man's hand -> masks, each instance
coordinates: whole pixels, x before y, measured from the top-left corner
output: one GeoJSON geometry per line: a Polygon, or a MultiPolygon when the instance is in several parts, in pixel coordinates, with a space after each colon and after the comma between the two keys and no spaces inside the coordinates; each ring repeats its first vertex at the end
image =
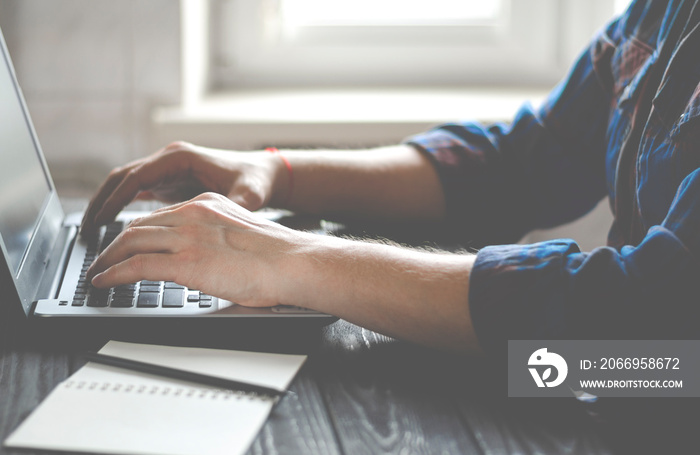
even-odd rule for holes
{"type": "Polygon", "coordinates": [[[382,333],[437,347],[462,350],[479,350],[471,323],[468,302],[468,285],[473,256],[429,253],[381,244],[359,242],[295,231],[257,216],[218,194],[206,193],[186,202],[162,209],[135,221],[110,244],[88,270],[87,275],[96,287],[109,287],[142,280],[171,281],[247,306],[297,305],[328,313],[382,333]]]}
{"type": "Polygon", "coordinates": [[[249,153],[233,152],[201,147],[182,142],[176,142],[150,156],[133,162],[112,171],[88,206],[82,222],[81,233],[91,233],[97,227],[112,221],[123,208],[134,199],[154,199],[170,203],[184,201],[204,192],[213,192],[226,196],[247,210],[257,210],[285,196],[277,193],[287,188],[285,182],[278,182],[287,178],[286,169],[282,169],[282,160],[266,152],[249,153]]]}
{"type": "Polygon", "coordinates": [[[112,242],[90,267],[86,276],[98,287],[110,287],[142,280],[171,281],[247,306],[271,306],[281,302],[279,289],[292,277],[290,260],[302,250],[310,235],[287,228],[253,214],[223,196],[212,193],[205,193],[189,201],[158,210],[147,216],[136,220],[112,242]]]}

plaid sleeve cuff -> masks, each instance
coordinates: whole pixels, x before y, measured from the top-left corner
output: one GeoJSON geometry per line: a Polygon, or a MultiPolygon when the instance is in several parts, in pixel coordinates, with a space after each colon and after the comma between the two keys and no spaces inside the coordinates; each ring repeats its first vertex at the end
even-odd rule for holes
{"type": "Polygon", "coordinates": [[[625,247],[619,251],[609,247],[598,248],[583,254],[573,240],[555,240],[528,245],[507,245],[486,247],[479,252],[470,279],[470,309],[476,333],[482,347],[488,353],[499,356],[507,355],[507,340],[528,339],[674,339],[697,336],[696,324],[700,311],[696,302],[698,261],[674,233],[658,225],[650,230],[638,247],[625,247]]]}

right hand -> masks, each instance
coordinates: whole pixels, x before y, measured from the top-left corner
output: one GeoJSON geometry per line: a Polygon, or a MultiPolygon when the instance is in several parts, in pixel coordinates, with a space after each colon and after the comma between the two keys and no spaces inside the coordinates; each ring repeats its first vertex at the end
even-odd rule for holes
{"type": "Polygon", "coordinates": [[[86,276],[96,287],[107,288],[143,280],[172,281],[245,306],[269,306],[287,302],[302,291],[298,287],[312,288],[313,275],[304,274],[309,257],[306,253],[324,237],[293,230],[251,213],[224,196],[212,193],[204,193],[188,201],[159,209],[134,221],[100,254],[87,271],[86,276]]]}
{"type": "Polygon", "coordinates": [[[124,207],[135,199],[154,199],[169,203],[184,201],[204,192],[213,192],[221,194],[250,211],[257,210],[268,205],[276,199],[284,199],[277,194],[278,188],[287,188],[277,181],[285,177],[282,160],[272,154],[264,152],[234,152],[202,147],[183,142],[175,142],[149,156],[113,170],[91,201],[85,213],[81,227],[81,233],[92,233],[98,226],[111,222],[124,207]]]}

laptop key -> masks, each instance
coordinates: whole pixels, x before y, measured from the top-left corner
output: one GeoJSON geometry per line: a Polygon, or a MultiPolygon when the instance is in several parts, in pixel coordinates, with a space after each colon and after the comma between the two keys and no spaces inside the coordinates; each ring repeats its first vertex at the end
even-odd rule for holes
{"type": "Polygon", "coordinates": [[[159,292],[160,290],[160,286],[156,285],[149,285],[141,284],[140,288],[140,292],[159,292]]]}
{"type": "Polygon", "coordinates": [[[135,294],[135,290],[133,289],[127,289],[115,288],[114,290],[114,294],[117,295],[133,295],[135,294]]]}
{"type": "Polygon", "coordinates": [[[100,290],[97,292],[93,291],[89,297],[88,296],[87,306],[92,307],[104,307],[108,306],[109,300],[109,290],[100,290]]]}
{"type": "Polygon", "coordinates": [[[163,297],[162,306],[165,308],[178,308],[184,306],[184,289],[165,289],[163,293],[163,297]]]}
{"type": "Polygon", "coordinates": [[[142,308],[154,308],[158,307],[159,294],[154,292],[144,292],[139,294],[137,302],[137,307],[142,308]]]}
{"type": "Polygon", "coordinates": [[[114,291],[114,295],[112,297],[113,299],[120,298],[124,298],[129,297],[127,298],[133,299],[136,294],[134,291],[114,291]]]}
{"type": "Polygon", "coordinates": [[[133,297],[117,297],[112,299],[111,307],[120,308],[129,308],[133,306],[133,297]]]}

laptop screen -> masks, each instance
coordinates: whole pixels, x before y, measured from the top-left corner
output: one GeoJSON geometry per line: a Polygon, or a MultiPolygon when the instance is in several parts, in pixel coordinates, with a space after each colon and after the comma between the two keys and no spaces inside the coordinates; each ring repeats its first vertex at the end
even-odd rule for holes
{"type": "Polygon", "coordinates": [[[6,56],[3,54],[0,60],[0,232],[7,251],[7,259],[13,273],[17,273],[46,200],[50,193],[51,187],[43,168],[37,147],[34,141],[30,126],[24,112],[18,91],[14,83],[6,56]]]}

